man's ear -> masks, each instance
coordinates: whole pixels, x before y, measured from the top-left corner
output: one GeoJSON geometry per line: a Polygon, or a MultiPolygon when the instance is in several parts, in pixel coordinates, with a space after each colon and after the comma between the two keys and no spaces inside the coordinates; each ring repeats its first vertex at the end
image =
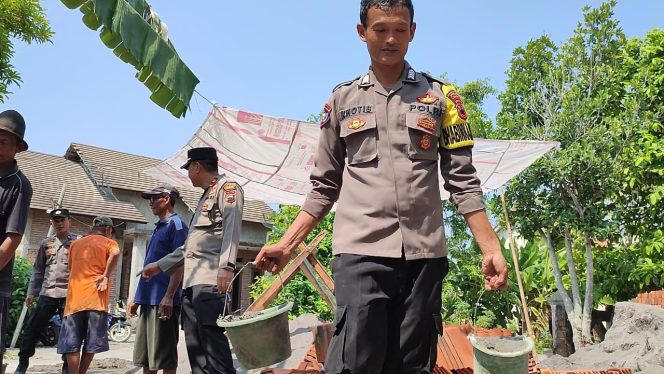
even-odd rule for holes
{"type": "Polygon", "coordinates": [[[363,42],[366,42],[366,28],[360,23],[357,24],[357,29],[358,35],[363,42]]]}
{"type": "Polygon", "coordinates": [[[414,22],[412,22],[410,28],[410,32],[411,36],[410,37],[410,41],[412,42],[414,38],[416,29],[416,23],[414,22]]]}

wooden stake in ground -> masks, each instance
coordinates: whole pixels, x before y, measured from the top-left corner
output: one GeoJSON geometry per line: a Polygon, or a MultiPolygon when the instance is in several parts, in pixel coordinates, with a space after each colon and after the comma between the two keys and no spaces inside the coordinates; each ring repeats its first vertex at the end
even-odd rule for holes
{"type": "MultiPolygon", "coordinates": [[[[526,324],[528,336],[535,341],[535,337],[530,320],[527,303],[521,277],[517,253],[516,252],[516,245],[513,236],[510,223],[505,199],[503,187],[500,187],[500,193],[504,216],[509,240],[509,244],[512,256],[516,274],[522,307],[524,317],[526,324]]],[[[533,345],[533,358],[536,362],[536,351],[533,345]]]]}

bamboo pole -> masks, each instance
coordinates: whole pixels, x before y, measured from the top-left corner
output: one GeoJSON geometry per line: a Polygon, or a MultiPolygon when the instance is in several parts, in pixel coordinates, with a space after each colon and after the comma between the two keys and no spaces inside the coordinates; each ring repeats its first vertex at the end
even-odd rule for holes
{"type": "MultiPolygon", "coordinates": [[[[509,240],[509,244],[512,256],[521,300],[523,313],[526,324],[528,336],[535,341],[535,337],[530,320],[528,308],[520,272],[520,268],[516,251],[516,246],[510,224],[503,186],[500,189],[500,194],[503,210],[509,240]]],[[[536,350],[533,345],[533,358],[536,362],[536,350]]]]}

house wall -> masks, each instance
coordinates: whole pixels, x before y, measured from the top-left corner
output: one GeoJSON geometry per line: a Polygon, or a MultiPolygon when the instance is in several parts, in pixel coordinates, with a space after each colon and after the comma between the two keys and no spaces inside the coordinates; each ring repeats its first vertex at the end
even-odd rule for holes
{"type": "Polygon", "coordinates": [[[254,260],[260,248],[261,247],[247,247],[239,250],[237,259],[238,261],[237,270],[243,269],[240,278],[241,288],[240,286],[239,309],[244,311],[250,306],[253,301],[250,295],[250,286],[261,273],[261,272],[251,266],[243,267],[249,262],[254,260]]]}

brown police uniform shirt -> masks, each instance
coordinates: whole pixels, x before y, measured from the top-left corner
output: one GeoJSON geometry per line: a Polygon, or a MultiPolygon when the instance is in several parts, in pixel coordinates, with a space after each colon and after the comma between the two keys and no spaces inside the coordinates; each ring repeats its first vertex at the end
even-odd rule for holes
{"type": "Polygon", "coordinates": [[[341,253],[398,258],[404,253],[407,260],[446,256],[441,202],[439,189],[438,162],[440,157],[440,172],[451,195],[450,199],[462,214],[484,209],[482,193],[472,160],[472,137],[461,99],[452,86],[432,77],[416,72],[407,62],[402,77],[389,92],[376,79],[371,70],[356,80],[337,86],[321,114],[321,130],[314,169],[311,175],[313,187],[301,209],[321,220],[338,200],[334,225],[333,254],[341,253]]]}
{"type": "Polygon", "coordinates": [[[189,227],[188,237],[185,244],[164,257],[157,262],[161,270],[170,273],[184,263],[183,289],[197,285],[216,285],[218,269],[235,264],[240,240],[244,198],[242,188],[235,182],[221,176],[216,184],[207,188],[201,196],[189,227]]]}
{"type": "Polygon", "coordinates": [[[34,263],[27,294],[33,296],[42,295],[53,298],[65,298],[67,294],[67,290],[69,275],[68,258],[68,254],[70,246],[73,241],[82,237],[80,234],[69,233],[64,243],[55,235],[42,240],[34,263]]]}

